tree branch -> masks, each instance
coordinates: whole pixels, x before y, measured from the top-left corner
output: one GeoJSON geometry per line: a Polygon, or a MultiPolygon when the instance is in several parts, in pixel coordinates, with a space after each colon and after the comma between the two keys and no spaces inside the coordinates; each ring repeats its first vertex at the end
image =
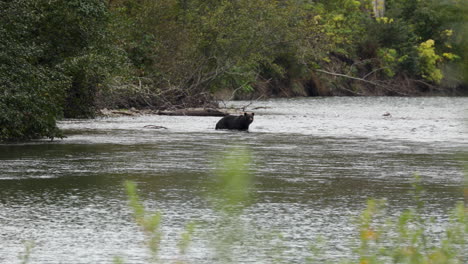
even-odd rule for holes
{"type": "MultiPolygon", "coordinates": [[[[359,81],[370,84],[375,86],[380,87],[388,91],[394,92],[400,95],[408,95],[404,93],[396,90],[390,89],[388,85],[385,85],[367,80],[365,79],[347,75],[343,74],[326,71],[325,70],[315,69],[315,71],[331,75],[335,76],[342,77],[359,81]]],[[[352,92],[358,94],[360,93],[352,92]]]]}

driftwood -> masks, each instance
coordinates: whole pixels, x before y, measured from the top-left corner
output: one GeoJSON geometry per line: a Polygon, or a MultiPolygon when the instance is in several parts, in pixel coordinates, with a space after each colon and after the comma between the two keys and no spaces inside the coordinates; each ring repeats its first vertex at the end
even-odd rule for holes
{"type": "Polygon", "coordinates": [[[224,109],[204,108],[189,108],[185,109],[169,110],[159,111],[158,114],[160,115],[181,116],[225,116],[231,114],[235,114],[238,112],[237,111],[229,109],[224,109]]]}
{"type": "Polygon", "coordinates": [[[158,115],[181,116],[216,116],[220,117],[228,115],[240,115],[243,109],[218,108],[191,108],[171,110],[162,110],[158,111],[152,110],[138,110],[133,108],[126,110],[114,110],[102,109],[99,111],[102,116],[114,117],[119,116],[129,116],[152,115],[158,115]]]}
{"type": "Polygon", "coordinates": [[[117,116],[136,116],[144,114],[149,114],[148,111],[142,110],[138,110],[134,108],[122,110],[109,109],[105,108],[100,110],[99,109],[99,114],[103,116],[108,116],[112,117],[117,116]]]}
{"type": "Polygon", "coordinates": [[[126,111],[112,110],[114,111],[110,111],[110,113],[114,115],[118,115],[133,116],[138,115],[138,113],[126,111]]]}

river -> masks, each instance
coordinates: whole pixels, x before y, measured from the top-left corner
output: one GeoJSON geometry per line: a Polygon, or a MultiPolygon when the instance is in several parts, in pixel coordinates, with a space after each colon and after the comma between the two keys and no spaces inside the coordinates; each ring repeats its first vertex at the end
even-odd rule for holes
{"type": "Polygon", "coordinates": [[[424,191],[422,198],[426,205],[425,216],[434,218],[433,231],[437,233],[447,221],[447,211],[463,198],[463,182],[462,153],[467,147],[468,98],[428,97],[413,98],[391,97],[328,97],[226,102],[227,106],[246,106],[248,111],[255,111],[255,119],[248,132],[220,131],[213,130],[219,117],[155,116],[99,118],[91,120],[65,120],[58,123],[68,137],[61,140],[0,145],[0,263],[20,263],[18,255],[25,251],[25,241],[32,241],[31,263],[111,263],[115,255],[129,263],[146,263],[147,251],[143,243],[144,238],[132,219],[123,184],[126,179],[136,182],[143,202],[150,211],[160,211],[163,217],[160,257],[164,263],[187,259],[189,263],[214,263],[217,259],[210,241],[219,228],[214,224],[219,216],[206,197],[206,186],[216,173],[216,160],[234,146],[242,146],[251,153],[250,172],[254,177],[253,201],[243,212],[238,223],[245,232],[245,240],[230,249],[234,263],[269,263],[274,254],[288,263],[303,263],[310,254],[310,247],[318,237],[323,237],[330,246],[323,249],[332,259],[350,255],[351,237],[356,237],[353,219],[362,212],[368,198],[383,198],[387,200],[390,214],[394,214],[414,204],[410,186],[415,173],[420,174],[424,191]],[[185,225],[191,221],[196,223],[192,244],[184,257],[178,253],[177,243],[185,225]],[[160,130],[144,128],[147,124],[168,127],[160,130]]]}

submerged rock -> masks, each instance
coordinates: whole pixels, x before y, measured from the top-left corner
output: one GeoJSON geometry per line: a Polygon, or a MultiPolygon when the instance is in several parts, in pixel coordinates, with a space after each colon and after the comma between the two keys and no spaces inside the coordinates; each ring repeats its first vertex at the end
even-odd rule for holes
{"type": "Polygon", "coordinates": [[[145,126],[144,127],[144,128],[153,129],[167,129],[167,127],[154,125],[147,125],[145,126]]]}

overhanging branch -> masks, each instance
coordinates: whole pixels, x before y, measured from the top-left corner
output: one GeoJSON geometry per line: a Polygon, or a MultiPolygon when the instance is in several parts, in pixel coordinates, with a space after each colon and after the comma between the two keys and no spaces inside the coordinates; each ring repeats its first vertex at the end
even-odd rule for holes
{"type": "MultiPolygon", "coordinates": [[[[398,94],[401,95],[408,95],[404,93],[397,90],[392,89],[387,85],[382,84],[370,81],[365,79],[347,75],[344,74],[331,72],[319,69],[315,69],[315,71],[331,75],[341,77],[359,81],[373,85],[398,94]]],[[[357,94],[359,93],[353,92],[357,94]]]]}

